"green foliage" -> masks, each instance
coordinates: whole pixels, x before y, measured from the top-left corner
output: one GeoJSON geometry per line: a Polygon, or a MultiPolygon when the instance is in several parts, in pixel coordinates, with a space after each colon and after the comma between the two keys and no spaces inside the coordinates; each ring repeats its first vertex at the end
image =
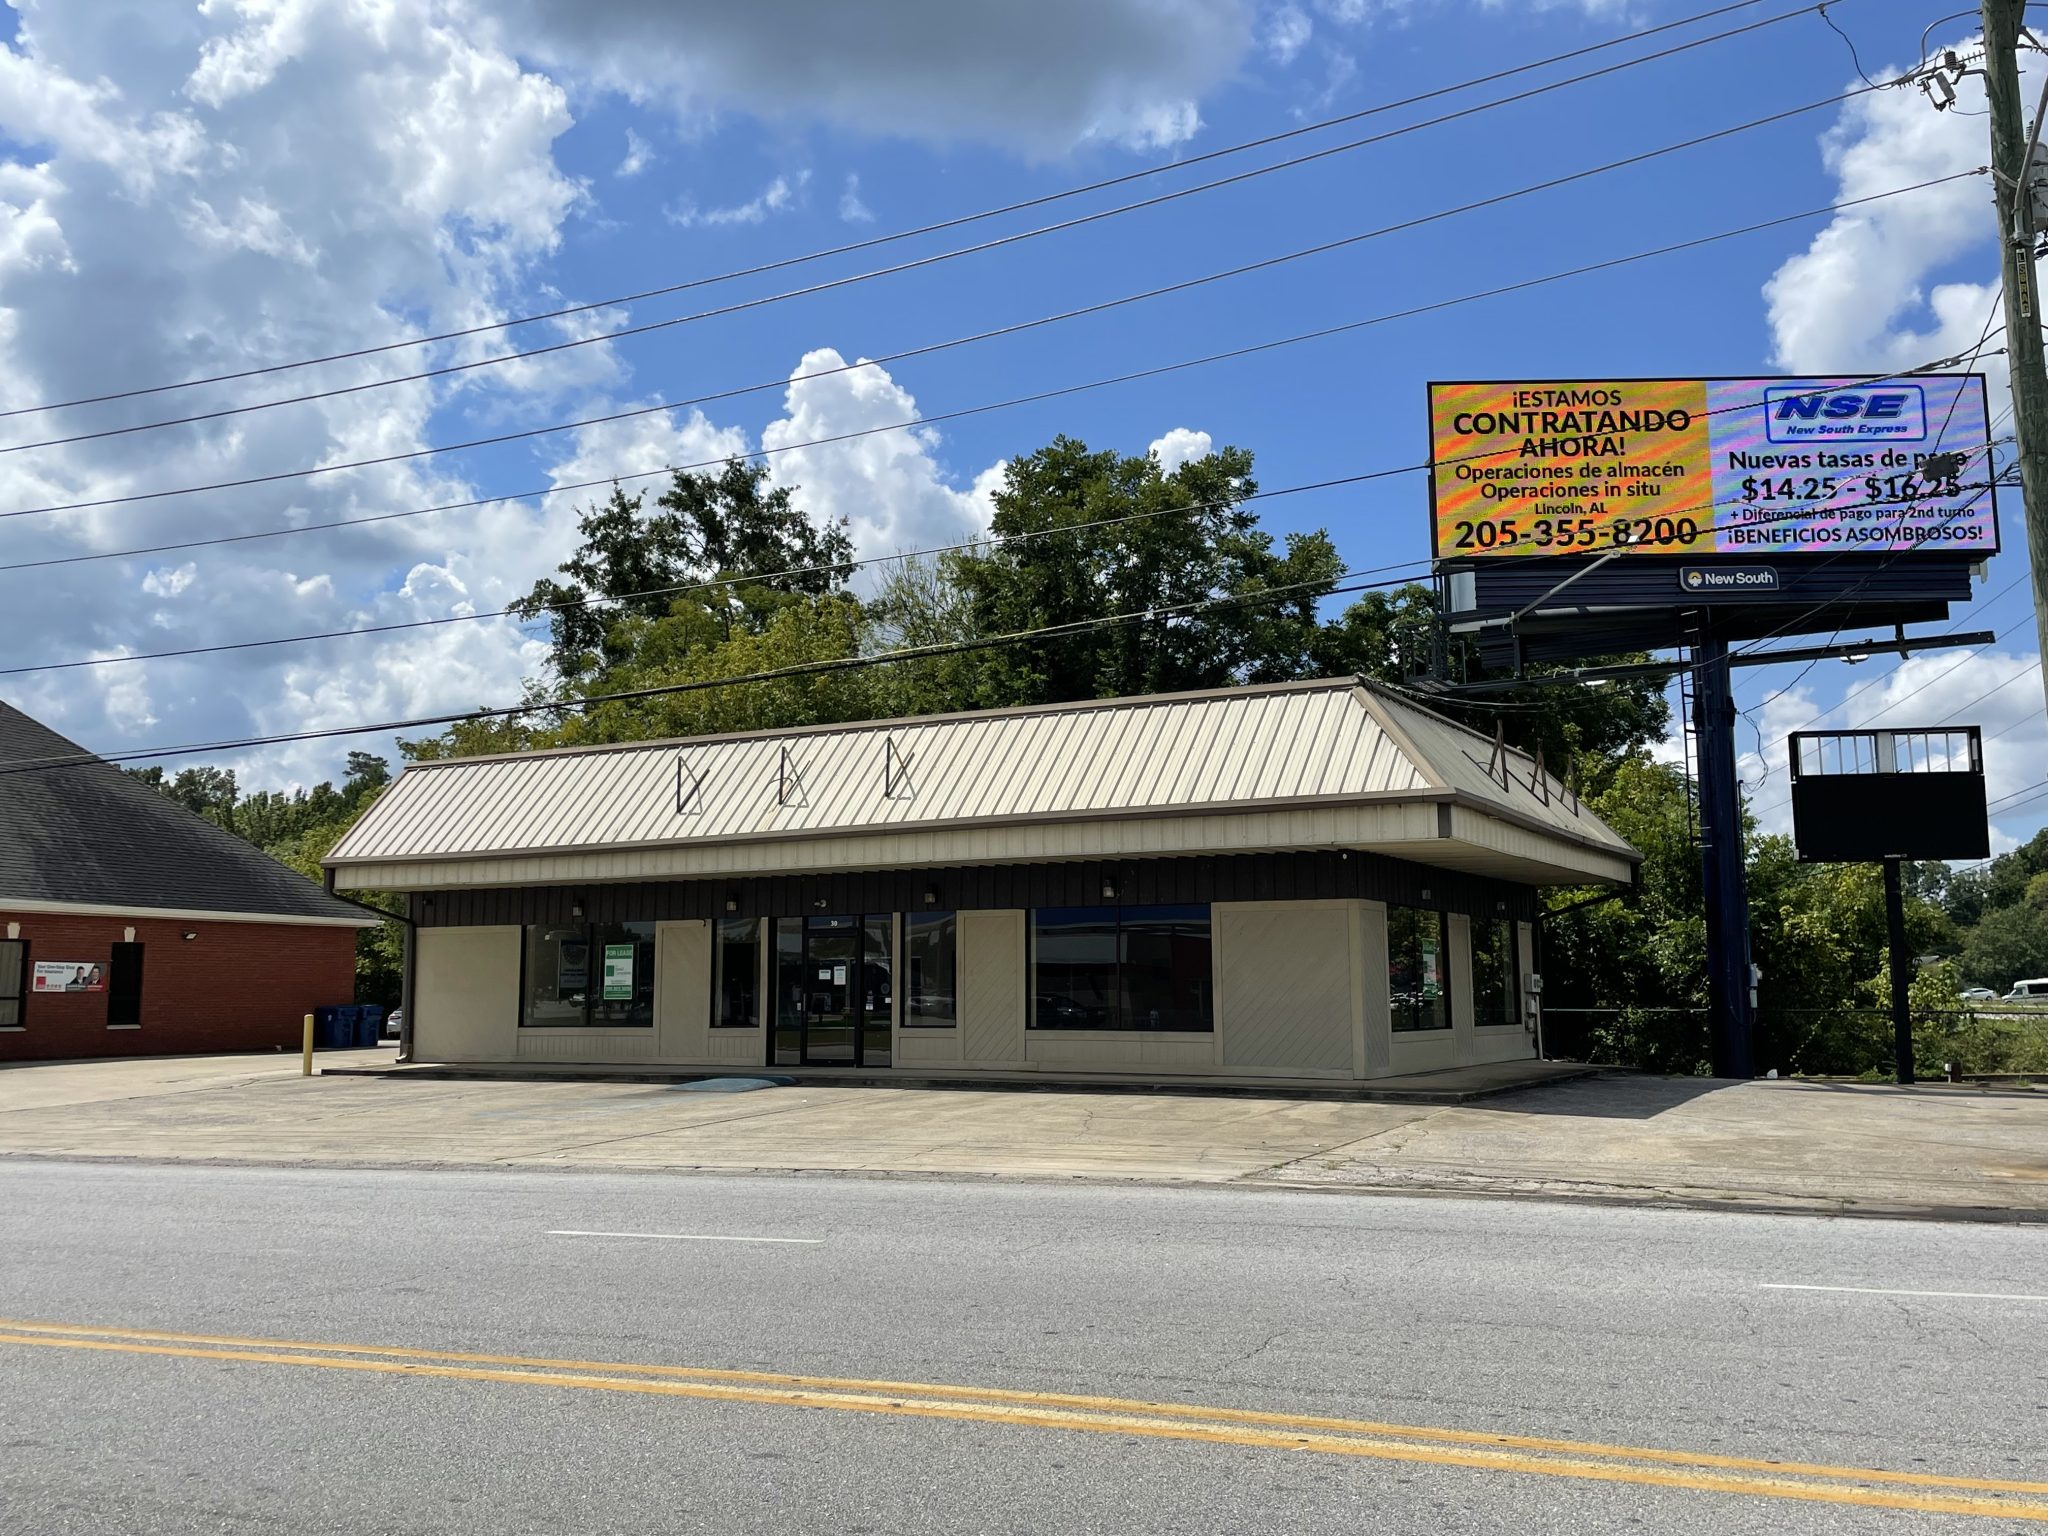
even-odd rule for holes
{"type": "Polygon", "coordinates": [[[2042,879],[2038,876],[2024,888],[2021,901],[1989,911],[1969,932],[1962,949],[1961,969],[1969,984],[1985,986],[2003,994],[2019,979],[2048,976],[2048,911],[2027,898],[2042,879]]]}
{"type": "Polygon", "coordinates": [[[628,496],[615,484],[607,501],[584,511],[579,517],[580,548],[560,569],[567,582],[544,578],[512,610],[526,619],[548,616],[552,635],[552,665],[561,679],[574,683],[633,659],[634,621],[660,621],[687,607],[706,618],[721,637],[762,628],[775,609],[795,598],[824,595],[843,586],[852,552],[844,523],[815,524],[793,504],[791,488],[765,489],[768,466],[732,457],[717,474],[678,472],[649,512],[643,492],[628,496]],[[768,588],[745,578],[784,571],[800,572],[768,588]]]}
{"type": "Polygon", "coordinates": [[[1311,675],[1320,625],[1317,609],[1344,567],[1324,533],[1289,535],[1281,553],[1242,503],[1256,490],[1250,452],[1230,447],[1164,474],[1156,458],[1095,451],[1064,436],[1035,453],[1011,461],[994,499],[990,544],[941,557],[934,572],[912,573],[884,587],[876,615],[893,634],[976,639],[1071,625],[1075,633],[966,653],[948,668],[924,673],[928,689],[942,679],[952,707],[989,707],[1187,690],[1311,675]],[[1093,629],[1094,622],[1116,615],[1145,615],[1138,621],[1093,629]]]}
{"type": "MultiPolygon", "coordinates": [[[[346,758],[346,776],[339,790],[330,781],[290,792],[263,791],[241,796],[232,769],[189,768],[167,777],[159,767],[125,770],[181,804],[261,848],[263,852],[317,883],[323,882],[323,858],[391,782],[389,762],[373,754],[352,750],[346,758]]],[[[358,931],[356,1001],[395,1005],[399,997],[403,938],[401,924],[390,923],[358,931]]],[[[370,902],[397,913],[403,909],[397,897],[380,897],[370,902]]]]}

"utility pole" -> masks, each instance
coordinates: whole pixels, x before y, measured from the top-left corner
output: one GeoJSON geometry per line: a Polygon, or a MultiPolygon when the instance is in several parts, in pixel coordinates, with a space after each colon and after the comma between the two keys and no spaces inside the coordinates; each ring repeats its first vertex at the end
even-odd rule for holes
{"type": "Polygon", "coordinates": [[[2048,699],[2048,361],[2044,361],[2043,332],[2033,253],[2035,243],[2031,149],[2039,134],[2039,118],[2030,132],[2021,95],[2017,55],[2025,0],[1981,0],[1993,174],[1998,214],[2008,359],[2039,647],[2043,658],[2044,699],[2048,699]]]}

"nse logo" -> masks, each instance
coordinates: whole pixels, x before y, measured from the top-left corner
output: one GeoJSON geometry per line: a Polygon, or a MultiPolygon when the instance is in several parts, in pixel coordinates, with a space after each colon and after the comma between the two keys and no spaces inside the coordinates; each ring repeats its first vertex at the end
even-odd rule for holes
{"type": "Polygon", "coordinates": [[[1882,439],[1916,441],[1928,436],[1924,392],[1920,386],[1895,386],[1880,389],[1828,391],[1799,386],[1767,389],[1765,396],[1766,437],[1773,442],[1810,441],[1820,439],[1882,439]]]}

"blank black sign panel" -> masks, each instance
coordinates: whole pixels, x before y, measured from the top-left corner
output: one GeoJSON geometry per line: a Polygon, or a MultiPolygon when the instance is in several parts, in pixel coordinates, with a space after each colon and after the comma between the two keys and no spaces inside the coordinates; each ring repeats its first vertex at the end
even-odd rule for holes
{"type": "Polygon", "coordinates": [[[1795,733],[1790,739],[1795,842],[1800,860],[1808,862],[1875,862],[1887,859],[1973,859],[1989,857],[1989,828],[1980,731],[1974,726],[1920,730],[1795,733]]]}

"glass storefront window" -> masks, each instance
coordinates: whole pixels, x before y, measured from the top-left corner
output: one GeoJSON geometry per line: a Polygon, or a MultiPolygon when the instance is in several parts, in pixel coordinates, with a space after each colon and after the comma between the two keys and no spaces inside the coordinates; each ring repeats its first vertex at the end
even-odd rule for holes
{"type": "Polygon", "coordinates": [[[721,918],[716,921],[713,938],[713,980],[714,1010],[711,1022],[713,1028],[755,1028],[762,1020],[759,1006],[761,921],[753,918],[721,918]]]}
{"type": "Polygon", "coordinates": [[[525,932],[524,991],[521,1024],[527,1027],[653,1027],[655,926],[649,923],[530,925],[525,932]]]}
{"type": "Polygon", "coordinates": [[[1210,909],[1205,905],[1038,909],[1033,915],[1032,942],[1033,993],[1030,1026],[1035,1029],[1170,1031],[1208,1032],[1213,1028],[1210,909]]]}
{"type": "Polygon", "coordinates": [[[957,919],[953,912],[920,912],[903,916],[903,961],[905,980],[903,1025],[907,1028],[941,1028],[957,1026],[957,919]]]}
{"type": "Polygon", "coordinates": [[[773,1058],[775,1064],[796,1065],[802,1062],[802,1034],[805,1015],[805,995],[803,919],[784,917],[774,920],[775,1012],[773,1058]]]}
{"type": "Polygon", "coordinates": [[[590,972],[590,947],[587,927],[580,923],[561,927],[537,925],[526,928],[525,992],[521,1023],[527,1027],[582,1026],[586,1019],[590,972]]]}
{"type": "Polygon", "coordinates": [[[1033,923],[1033,994],[1030,1025],[1039,1029],[1118,1029],[1117,921],[1115,908],[1052,908],[1035,911],[1033,923]]]}
{"type": "Polygon", "coordinates": [[[1210,915],[1207,906],[1155,906],[1123,909],[1121,923],[1122,1028],[1167,1031],[1209,1031],[1213,1025],[1210,915]]]}
{"type": "Polygon", "coordinates": [[[1472,919],[1471,926],[1474,1022],[1477,1027],[1519,1026],[1522,1022],[1519,999],[1515,925],[1506,918],[1472,919]]]}
{"type": "Polygon", "coordinates": [[[1390,1004],[1392,1028],[1396,1033],[1449,1029],[1451,1025],[1445,988],[1446,965],[1445,922],[1442,912],[1392,905],[1387,908],[1390,1004]]]}

